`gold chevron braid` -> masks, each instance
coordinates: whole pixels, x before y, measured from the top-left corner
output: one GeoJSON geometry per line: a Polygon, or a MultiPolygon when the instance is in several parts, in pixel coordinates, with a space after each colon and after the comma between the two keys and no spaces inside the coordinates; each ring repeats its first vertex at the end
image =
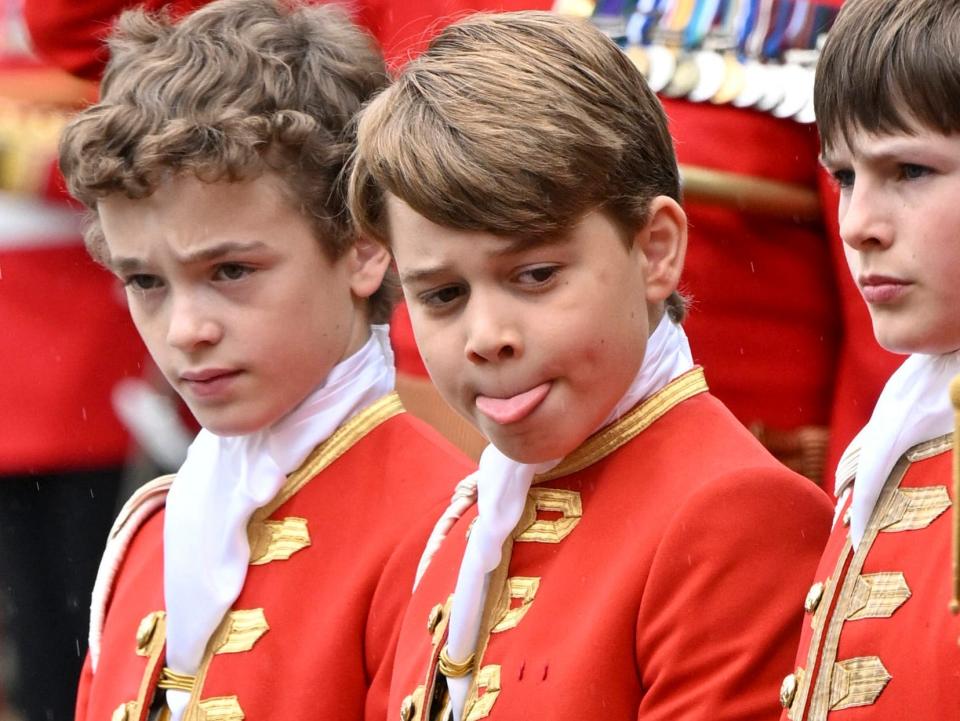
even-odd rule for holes
{"type": "Polygon", "coordinates": [[[702,368],[696,367],[672,381],[665,387],[643,402],[616,422],[589,438],[554,469],[535,477],[534,482],[539,483],[562,477],[586,468],[610,454],[634,438],[674,407],[683,401],[700,393],[706,392],[708,388],[702,368]]]}
{"type": "Polygon", "coordinates": [[[273,501],[259,510],[255,516],[256,519],[266,518],[290,498],[315,476],[330,465],[360,440],[383,422],[404,411],[404,407],[395,391],[382,397],[350,419],[314,450],[299,468],[291,474],[273,501]]]}
{"type": "Polygon", "coordinates": [[[950,398],[954,408],[955,420],[953,451],[953,525],[952,554],[952,596],[949,607],[951,612],[956,615],[960,612],[960,375],[956,375],[950,384],[950,398]]]}

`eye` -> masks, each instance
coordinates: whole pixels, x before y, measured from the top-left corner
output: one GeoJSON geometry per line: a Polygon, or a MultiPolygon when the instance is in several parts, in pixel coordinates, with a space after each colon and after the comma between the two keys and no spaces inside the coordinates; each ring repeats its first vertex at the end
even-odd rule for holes
{"type": "Polygon", "coordinates": [[[903,179],[912,180],[923,177],[931,173],[932,171],[929,167],[921,165],[909,163],[900,164],[900,174],[903,179]]]}
{"type": "Polygon", "coordinates": [[[853,186],[855,178],[855,172],[849,169],[839,169],[833,171],[831,174],[838,187],[842,189],[849,188],[853,186]]]}
{"type": "Polygon", "coordinates": [[[463,286],[455,285],[450,285],[421,293],[417,297],[422,304],[435,309],[443,309],[450,306],[466,295],[466,290],[463,286]]]}
{"type": "Polygon", "coordinates": [[[537,287],[545,285],[555,278],[560,269],[558,265],[540,265],[521,270],[516,276],[516,280],[524,285],[537,287]]]}
{"type": "Polygon", "coordinates": [[[126,287],[133,290],[143,292],[153,290],[161,287],[162,281],[158,276],[146,274],[135,274],[125,278],[123,282],[126,287]]]}
{"type": "Polygon", "coordinates": [[[215,280],[237,281],[253,273],[255,269],[245,264],[237,263],[222,263],[217,266],[214,275],[215,280]]]}

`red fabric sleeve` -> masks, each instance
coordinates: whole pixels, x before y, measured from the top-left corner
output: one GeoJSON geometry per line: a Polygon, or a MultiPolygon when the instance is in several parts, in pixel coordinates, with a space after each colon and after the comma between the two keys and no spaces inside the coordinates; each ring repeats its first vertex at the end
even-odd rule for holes
{"type": "Polygon", "coordinates": [[[791,670],[802,622],[804,598],[830,530],[831,508],[826,495],[807,480],[776,469],[741,471],[708,484],[689,499],[668,528],[659,547],[647,581],[637,625],[638,661],[645,693],[637,717],[643,721],[755,721],[777,718],[780,680],[791,670]]]}

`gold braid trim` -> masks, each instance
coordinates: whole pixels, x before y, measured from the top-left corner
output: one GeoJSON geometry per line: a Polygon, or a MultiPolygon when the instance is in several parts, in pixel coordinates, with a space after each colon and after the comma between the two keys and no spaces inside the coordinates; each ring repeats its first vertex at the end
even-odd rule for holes
{"type": "Polygon", "coordinates": [[[589,438],[552,470],[536,476],[533,483],[539,483],[562,477],[586,468],[609,455],[638,435],[682,401],[707,391],[708,388],[702,368],[696,367],[675,379],[659,391],[641,403],[617,421],[589,438]]]}
{"type": "Polygon", "coordinates": [[[448,654],[448,647],[444,645],[440,652],[437,667],[440,672],[448,678],[461,678],[470,674],[472,670],[475,658],[475,653],[471,653],[466,660],[460,663],[453,661],[448,654]]]}
{"type": "Polygon", "coordinates": [[[168,690],[177,690],[184,691],[188,693],[192,692],[196,681],[196,677],[188,674],[181,674],[174,671],[168,667],[164,667],[161,672],[160,676],[157,683],[157,688],[168,690]]]}
{"type": "Polygon", "coordinates": [[[293,496],[314,477],[331,464],[374,429],[387,420],[403,412],[404,408],[397,393],[393,392],[382,397],[350,419],[314,450],[297,470],[290,474],[287,480],[274,499],[254,514],[254,519],[261,520],[269,516],[279,507],[293,496]]]}

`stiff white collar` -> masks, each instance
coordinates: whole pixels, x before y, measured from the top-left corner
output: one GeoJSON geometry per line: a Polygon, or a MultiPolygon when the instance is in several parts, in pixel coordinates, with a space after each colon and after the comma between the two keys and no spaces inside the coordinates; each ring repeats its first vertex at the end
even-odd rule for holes
{"type": "Polygon", "coordinates": [[[855,466],[851,506],[850,534],[853,547],[857,548],[864,535],[868,522],[881,491],[894,466],[905,452],[916,444],[951,432],[953,423],[953,411],[949,397],[949,383],[960,371],[960,350],[941,355],[911,354],[885,385],[869,421],[854,439],[841,457],[836,474],[836,495],[841,496],[855,466]]]}
{"type": "MultiPolygon", "coordinates": [[[[556,466],[560,459],[538,464],[521,464],[507,457],[492,445],[488,445],[482,454],[476,474],[478,516],[470,534],[460,568],[453,598],[447,645],[448,656],[454,661],[463,662],[475,651],[490,574],[500,563],[503,543],[519,521],[533,477],[556,466]]],[[[597,430],[611,424],[636,405],[693,367],[692,354],[684,331],[665,314],[649,339],[641,367],[626,392],[597,430]]],[[[460,678],[449,678],[447,682],[451,697],[454,719],[461,719],[472,675],[460,678]]]]}
{"type": "MultiPolygon", "coordinates": [[[[360,350],[334,367],[324,382],[290,413],[269,428],[244,436],[222,437],[202,429],[189,449],[186,461],[178,472],[167,499],[164,526],[164,590],[167,615],[167,666],[179,673],[196,675],[208,641],[241,591],[250,560],[247,526],[253,513],[276,497],[288,474],[297,469],[315,447],[327,439],[346,420],[395,388],[395,371],[388,326],[371,326],[371,336],[360,350]]],[[[180,720],[190,695],[185,692],[169,691],[166,697],[175,721],[180,720]]]]}

